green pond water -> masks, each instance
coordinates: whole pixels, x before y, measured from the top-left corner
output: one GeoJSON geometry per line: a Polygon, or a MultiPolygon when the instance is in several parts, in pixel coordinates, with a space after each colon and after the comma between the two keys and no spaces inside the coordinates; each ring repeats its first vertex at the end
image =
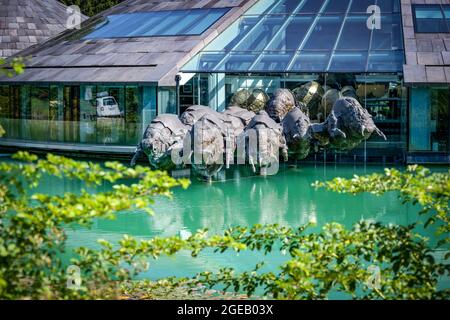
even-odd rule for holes
{"type": "MultiPolygon", "coordinates": [[[[366,194],[355,196],[338,194],[323,190],[316,190],[310,185],[317,180],[325,181],[337,177],[351,177],[356,174],[361,175],[384,171],[380,166],[345,166],[303,165],[297,168],[284,167],[278,175],[264,178],[252,176],[237,170],[230,170],[221,178],[225,181],[206,183],[194,181],[188,190],[175,189],[173,199],[157,199],[154,209],[156,214],[152,217],[142,212],[120,212],[116,220],[97,220],[91,229],[72,228],[68,229],[69,237],[69,247],[87,246],[95,248],[97,239],[105,239],[109,241],[116,242],[126,234],[145,239],[157,236],[163,237],[177,235],[182,230],[193,232],[205,228],[209,229],[210,234],[220,234],[231,225],[251,226],[255,224],[277,224],[293,227],[301,226],[312,220],[317,221],[317,230],[328,223],[337,222],[349,227],[361,220],[366,220],[407,225],[424,218],[418,216],[418,207],[401,204],[396,193],[389,193],[382,197],[366,194]]],[[[257,253],[237,253],[216,254],[211,251],[206,251],[197,258],[191,258],[187,251],[174,256],[151,261],[151,269],[142,278],[158,279],[173,276],[192,276],[201,271],[217,271],[224,266],[230,266],[242,271],[253,267],[260,261],[266,261],[265,271],[277,271],[278,266],[288,258],[278,253],[267,256],[257,253]]],[[[83,187],[79,182],[57,179],[53,179],[46,182],[42,191],[51,193],[68,192],[76,192],[83,187]]],[[[433,230],[419,231],[431,239],[431,243],[435,240],[433,230]]],[[[104,190],[110,187],[106,186],[92,190],[92,192],[104,190]]]]}
{"type": "MultiPolygon", "coordinates": [[[[278,224],[295,228],[305,224],[312,220],[317,221],[316,230],[331,222],[337,222],[349,227],[362,220],[408,225],[424,219],[418,216],[419,207],[409,205],[402,205],[395,192],[379,197],[368,194],[355,196],[338,194],[323,190],[316,190],[310,185],[318,180],[323,181],[338,177],[349,178],[356,174],[361,175],[384,171],[382,166],[311,165],[307,164],[296,167],[283,167],[277,176],[263,177],[252,176],[247,170],[229,170],[222,176],[222,180],[211,183],[205,183],[194,180],[188,190],[175,189],[173,199],[159,198],[153,207],[156,213],[153,217],[141,211],[119,213],[115,221],[98,219],[90,229],[75,227],[68,228],[68,243],[69,249],[81,246],[97,247],[97,240],[101,238],[115,243],[126,234],[142,239],[147,239],[157,236],[163,237],[177,235],[183,230],[194,232],[200,229],[210,229],[209,234],[220,234],[231,225],[251,226],[255,224],[278,224]]],[[[197,258],[192,258],[188,252],[182,252],[173,257],[168,257],[150,261],[150,270],[139,278],[157,279],[174,276],[192,276],[201,271],[216,271],[224,267],[233,267],[239,271],[248,270],[263,260],[266,264],[264,271],[277,271],[279,265],[289,258],[278,253],[267,256],[257,253],[233,253],[217,254],[211,251],[205,251],[197,258]]],[[[46,177],[38,192],[54,194],[66,192],[79,192],[84,186],[78,181],[46,177]]],[[[431,242],[435,242],[434,231],[420,229],[419,233],[429,237],[431,242]]],[[[105,185],[94,189],[88,188],[92,192],[106,191],[110,186],[105,185]]],[[[442,285],[450,287],[450,282],[446,278],[442,285]]],[[[447,170],[447,167],[439,167],[434,170],[447,170]]]]}

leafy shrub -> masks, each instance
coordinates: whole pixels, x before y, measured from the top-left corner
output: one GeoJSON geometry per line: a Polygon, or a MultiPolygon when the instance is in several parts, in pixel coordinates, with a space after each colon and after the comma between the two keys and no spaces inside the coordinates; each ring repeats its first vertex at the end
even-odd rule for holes
{"type": "MultiPolygon", "coordinates": [[[[209,247],[220,253],[228,251],[261,251],[267,254],[277,250],[290,255],[290,260],[281,266],[279,273],[263,273],[261,264],[256,265],[255,269],[239,274],[227,267],[216,274],[206,271],[191,279],[163,279],[149,286],[149,291],[164,287],[169,290],[196,288],[200,285],[210,287],[220,285],[252,295],[261,287],[265,296],[281,299],[325,299],[335,292],[347,293],[351,298],[408,299],[434,299],[449,298],[448,291],[439,291],[437,284],[440,276],[449,274],[449,266],[435,260],[426,240],[414,234],[413,227],[385,226],[363,222],[348,230],[337,224],[330,224],[318,233],[310,233],[308,226],[292,229],[274,225],[230,228],[221,236],[208,236],[206,230],[197,232],[188,239],[176,237],[139,240],[126,236],[116,245],[100,240],[101,249],[97,250],[82,247],[75,249],[71,263],[81,271],[81,282],[74,287],[67,285],[72,276],[62,256],[66,249],[65,226],[75,224],[88,227],[97,218],[114,218],[119,211],[138,208],[154,214],[149,208],[157,196],[171,196],[171,190],[176,187],[188,187],[189,181],[173,179],[165,173],[141,167],[130,169],[118,163],[108,162],[102,166],[88,162],[79,162],[49,154],[45,160],[23,152],[14,156],[15,162],[0,163],[0,299],[67,299],[116,298],[130,290],[130,282],[137,274],[148,269],[148,259],[174,255],[182,250],[189,250],[194,258],[209,247]],[[88,185],[113,184],[110,191],[93,194],[84,189],[77,194],[48,195],[35,193],[44,175],[80,180],[88,185]],[[374,283],[373,267],[378,268],[378,277],[374,283]]],[[[442,187],[428,193],[438,198],[420,201],[431,209],[441,209],[445,204],[440,200],[442,187]]],[[[374,176],[365,183],[375,180],[372,190],[397,190],[405,184],[399,183],[388,188],[380,176],[374,176]]],[[[349,189],[356,192],[351,183],[340,179],[325,185],[343,193],[349,189]]],[[[414,195],[404,201],[413,200],[420,191],[418,187],[402,194],[414,195]]],[[[444,176],[428,181],[433,185],[445,181],[444,176]]],[[[133,286],[142,289],[146,282],[133,286]]],[[[406,174],[415,175],[411,168],[406,174]]],[[[439,213],[436,219],[443,219],[439,213]]]]}

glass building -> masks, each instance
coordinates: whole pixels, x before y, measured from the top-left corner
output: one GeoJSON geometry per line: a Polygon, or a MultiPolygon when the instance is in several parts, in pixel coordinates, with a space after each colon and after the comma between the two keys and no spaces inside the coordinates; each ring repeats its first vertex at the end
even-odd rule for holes
{"type": "MultiPolygon", "coordinates": [[[[375,136],[352,152],[332,151],[311,156],[315,159],[350,161],[369,160],[387,162],[449,162],[450,28],[450,6],[442,4],[414,6],[409,1],[391,0],[259,0],[189,1],[183,2],[134,0],[128,1],[84,22],[80,30],[68,31],[46,43],[24,51],[22,55],[33,56],[25,73],[12,79],[0,78],[0,123],[7,132],[0,145],[39,147],[52,149],[128,153],[133,151],[148,123],[158,114],[183,112],[189,105],[202,104],[222,112],[229,104],[233,95],[240,90],[263,90],[269,97],[279,88],[295,89],[312,81],[318,82],[326,91],[351,89],[358,101],[372,114],[377,126],[387,135],[387,142],[375,136]],[[113,118],[97,117],[97,110],[102,96],[113,97],[121,115],[113,118]],[[432,48],[420,51],[429,41],[432,48]]],[[[318,122],[324,119],[311,119],[318,122]]]]}

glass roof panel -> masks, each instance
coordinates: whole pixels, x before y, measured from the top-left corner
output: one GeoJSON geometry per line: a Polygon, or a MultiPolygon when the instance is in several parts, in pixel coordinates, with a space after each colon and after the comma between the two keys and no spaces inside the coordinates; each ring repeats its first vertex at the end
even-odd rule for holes
{"type": "Polygon", "coordinates": [[[257,54],[249,53],[231,53],[226,56],[217,66],[214,71],[222,71],[243,72],[248,71],[253,64],[257,58],[257,54]]]}
{"type": "Polygon", "coordinates": [[[324,4],[325,0],[303,0],[302,6],[300,10],[299,9],[299,13],[319,13],[324,4]]]}
{"type": "Polygon", "coordinates": [[[299,1],[297,0],[281,0],[283,1],[279,1],[279,3],[271,12],[276,14],[281,13],[290,13],[294,11],[297,7],[299,5],[299,1]]]}
{"type": "Polygon", "coordinates": [[[368,8],[373,5],[375,5],[377,4],[377,0],[358,0],[356,1],[352,1],[351,7],[350,8],[350,12],[353,13],[367,13],[368,8]]]}
{"type": "Polygon", "coordinates": [[[350,1],[351,0],[340,0],[338,1],[328,1],[328,2],[325,8],[324,13],[345,13],[347,12],[350,1]]]}
{"type": "Polygon", "coordinates": [[[330,52],[313,52],[309,51],[307,52],[300,52],[296,57],[292,65],[288,70],[291,72],[322,72],[327,69],[330,57],[330,52]]]}
{"type": "Polygon", "coordinates": [[[286,52],[282,53],[278,52],[276,53],[263,53],[260,58],[259,58],[251,69],[251,71],[259,71],[284,72],[292,59],[294,52],[286,52]]]}
{"type": "Polygon", "coordinates": [[[274,50],[296,50],[300,47],[301,43],[312,24],[314,16],[296,16],[291,18],[285,25],[283,30],[276,35],[266,49],[273,51],[274,50]]]}
{"type": "Polygon", "coordinates": [[[337,49],[345,49],[364,50],[368,50],[370,45],[371,34],[371,30],[367,28],[367,23],[368,15],[358,15],[356,16],[348,16],[345,20],[343,29],[338,42],[337,49]]]}
{"type": "Polygon", "coordinates": [[[303,49],[310,50],[327,50],[333,49],[337,39],[343,20],[343,16],[322,16],[318,18],[317,24],[314,27],[311,34],[308,39],[303,49]]]}
{"type": "Polygon", "coordinates": [[[278,30],[281,28],[287,17],[283,15],[278,15],[274,16],[265,16],[258,26],[258,27],[253,30],[246,38],[243,42],[236,46],[236,50],[241,51],[259,51],[264,49],[268,42],[276,35],[278,30]]]}
{"type": "Polygon", "coordinates": [[[401,17],[398,15],[391,15],[383,14],[381,17],[381,21],[382,29],[374,29],[373,32],[371,47],[372,50],[399,50],[403,49],[402,26],[401,17]]]}
{"type": "Polygon", "coordinates": [[[396,0],[377,0],[376,3],[376,5],[380,7],[382,13],[399,13],[400,11],[400,2],[396,0]]]}
{"type": "Polygon", "coordinates": [[[358,52],[354,51],[336,51],[331,59],[330,64],[328,71],[331,72],[357,72],[361,70],[365,70],[367,61],[367,51],[362,51],[358,52]]]}
{"type": "Polygon", "coordinates": [[[229,8],[213,8],[209,9],[175,10],[169,11],[140,12],[115,15],[108,16],[106,22],[100,25],[91,33],[87,35],[84,39],[99,39],[125,37],[173,36],[192,35],[200,35],[210,27],[229,11],[229,8]]]}
{"type": "Polygon", "coordinates": [[[374,72],[379,71],[387,72],[389,71],[394,72],[398,72],[398,64],[403,64],[404,58],[404,51],[374,51],[369,54],[368,65],[368,69],[374,72]]]}
{"type": "Polygon", "coordinates": [[[399,13],[382,13],[382,29],[373,31],[367,27],[367,7],[374,4],[380,5],[382,12],[390,8],[394,10],[400,7],[400,0],[275,0],[260,0],[236,21],[225,30],[181,69],[186,72],[293,72],[297,73],[320,72],[402,72],[404,57],[402,39],[401,17],[399,13]]]}

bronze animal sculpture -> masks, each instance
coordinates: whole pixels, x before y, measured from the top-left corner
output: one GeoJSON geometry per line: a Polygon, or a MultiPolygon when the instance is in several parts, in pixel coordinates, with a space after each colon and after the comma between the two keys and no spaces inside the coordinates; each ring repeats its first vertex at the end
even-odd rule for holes
{"type": "Polygon", "coordinates": [[[137,147],[135,154],[131,162],[131,166],[135,166],[137,161],[142,155],[146,155],[148,158],[151,166],[157,169],[168,170],[173,169],[175,165],[172,160],[172,152],[177,152],[181,155],[183,147],[183,140],[190,128],[182,123],[176,115],[168,114],[164,114],[155,118],[148,127],[145,132],[142,140],[137,147]]]}
{"type": "Polygon", "coordinates": [[[310,120],[299,108],[295,108],[291,111],[290,111],[282,121],[283,131],[289,150],[289,155],[298,160],[305,159],[309,155],[312,137],[310,120]]]}
{"type": "MultiPolygon", "coordinates": [[[[154,119],[147,129],[132,161],[133,166],[141,155],[147,155],[151,166],[158,169],[169,170],[174,168],[173,155],[183,159],[185,165],[190,164],[197,175],[207,179],[221,170],[224,165],[229,166],[242,150],[245,163],[250,164],[255,172],[259,170],[262,174],[281,158],[288,159],[288,153],[296,160],[306,159],[313,147],[317,152],[319,147],[327,147],[343,150],[351,150],[370,138],[374,133],[386,139],[385,135],[377,128],[370,114],[354,97],[341,97],[341,92],[335,89],[329,89],[335,98],[324,101],[334,101],[327,117],[324,122],[311,121],[305,110],[310,110],[306,105],[319,96],[309,91],[314,86],[313,92],[322,89],[311,82],[301,90],[307,90],[294,96],[288,89],[281,89],[277,91],[267,108],[268,112],[262,111],[255,113],[239,106],[231,106],[223,112],[217,112],[205,106],[191,106],[179,118],[175,115],[161,115],[154,119]],[[301,101],[294,100],[306,92],[306,97],[301,101]],[[293,106],[297,101],[297,107],[293,106]]],[[[347,87],[342,90],[344,94],[354,95],[355,91],[352,87],[347,87]]]]}
{"type": "Polygon", "coordinates": [[[296,102],[294,96],[290,90],[286,89],[278,89],[275,93],[273,98],[271,99],[267,108],[268,113],[271,118],[280,123],[288,113],[295,108],[296,102]]]}

